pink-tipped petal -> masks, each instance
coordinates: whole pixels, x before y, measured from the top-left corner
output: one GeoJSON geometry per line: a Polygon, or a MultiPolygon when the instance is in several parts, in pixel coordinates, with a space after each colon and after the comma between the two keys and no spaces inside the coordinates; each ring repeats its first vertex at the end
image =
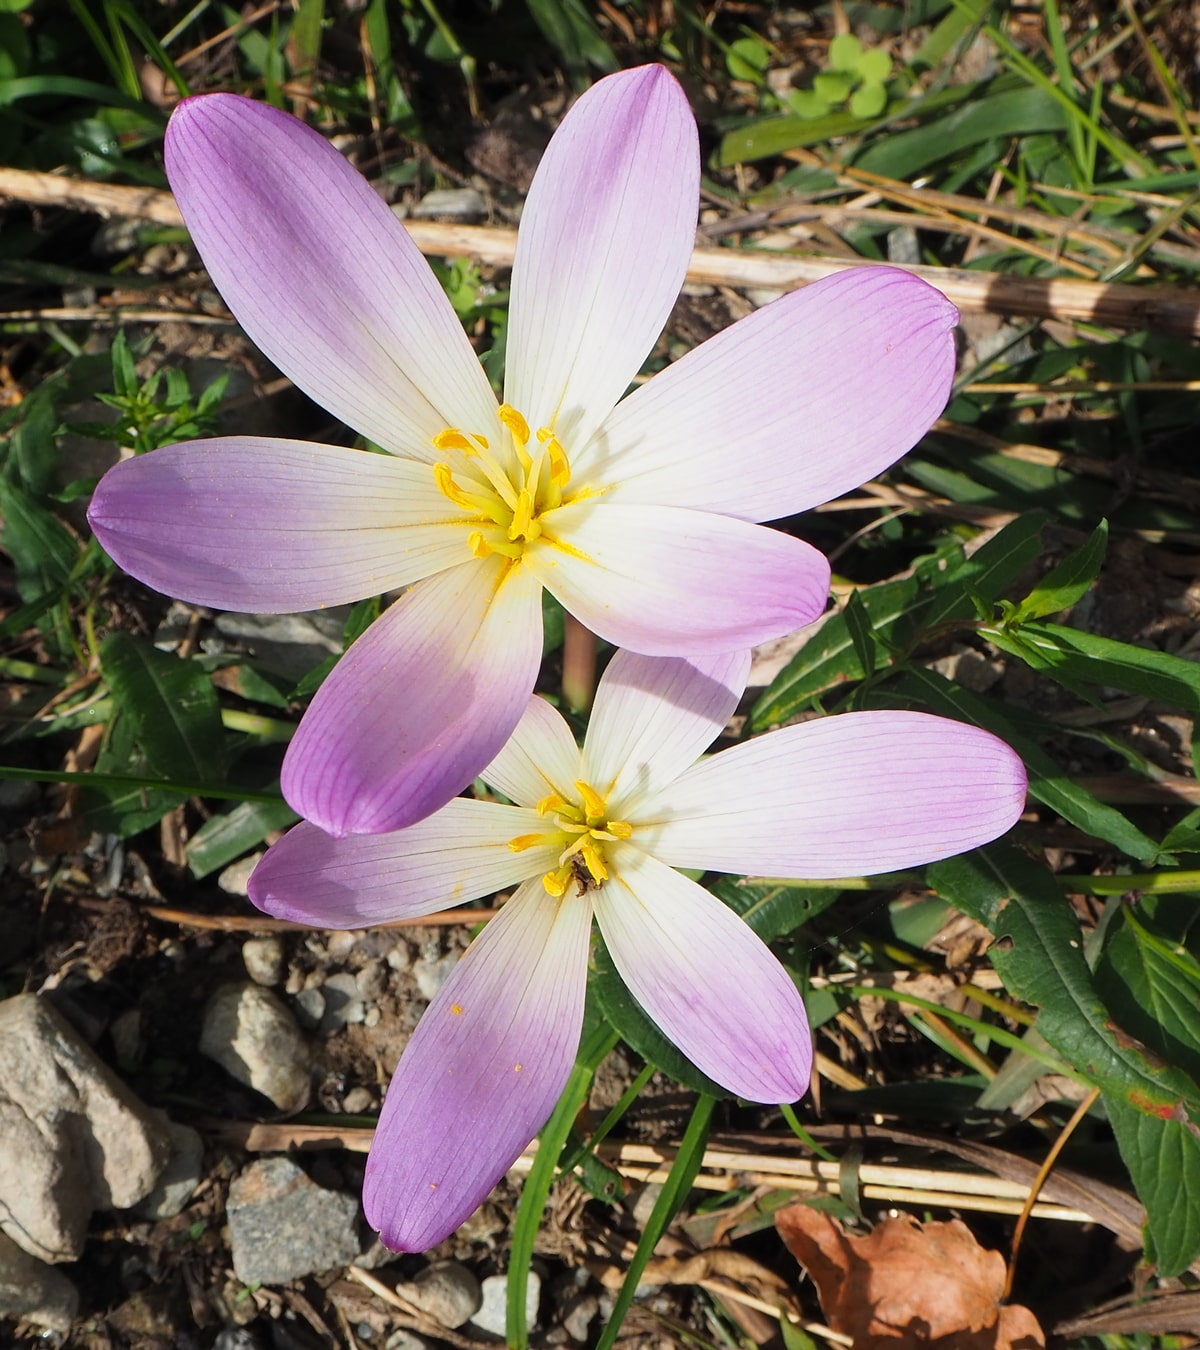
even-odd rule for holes
{"type": "Polygon", "coordinates": [[[532,807],[551,793],[570,798],[577,796],[573,785],[580,775],[580,750],[568,725],[562,715],[543,698],[535,695],[530,701],[514,733],[494,759],[480,774],[485,782],[521,806],[532,807]]]}
{"type": "Polygon", "coordinates": [[[612,853],[613,875],[592,896],[598,923],[617,971],[648,1015],[700,1070],[740,1097],[759,1102],[791,1102],[806,1093],[811,1077],[812,1043],[803,1002],[791,978],[757,935],[735,914],[703,888],[629,844],[612,853]]]}
{"type": "Polygon", "coordinates": [[[1020,758],[996,736],[966,724],[914,711],[869,711],[824,718],[777,730],[721,753],[687,771],[660,800],[656,826],[651,819],[638,832],[638,842],[674,866],[814,879],[875,874],[935,861],[987,843],[1007,831],[1019,819],[1025,801],[1026,775],[1020,758]]]}
{"type": "Polygon", "coordinates": [[[434,459],[431,438],[449,425],[486,433],[495,425],[495,400],[460,323],[435,277],[397,218],[361,175],[320,135],[283,111],[231,94],[216,93],[184,100],[172,115],[166,135],[165,160],[170,183],[192,237],[218,290],[249,337],[287,376],[328,411],[390,451],[434,459]]]}
{"type": "Polygon", "coordinates": [[[663,789],[698,758],[724,730],[743,693],[750,668],[750,651],[686,658],[646,657],[621,649],[614,654],[599,683],[585,741],[582,777],[607,799],[611,814],[625,820],[634,818],[646,797],[663,789]]]}
{"type": "Polygon", "coordinates": [[[843,272],[791,293],[724,330],[649,381],[619,405],[601,429],[586,460],[575,467],[583,483],[612,488],[606,500],[617,502],[665,502],[757,521],[778,519],[828,500],[874,477],[912,447],[941,413],[949,395],[955,368],[955,307],[926,282],[891,267],[870,267],[843,272]]]}
{"type": "Polygon", "coordinates": [[[337,447],[285,440],[241,437],[182,442],[117,464],[100,479],[87,514],[99,542],[122,568],[157,591],[197,604],[248,612],[293,612],[354,601],[405,585],[469,558],[465,528],[452,520],[453,511],[426,464],[337,447]]]}
{"type": "Polygon", "coordinates": [[[380,833],[408,826],[437,810],[472,781],[494,757],[516,725],[529,698],[541,659],[540,587],[523,567],[495,558],[463,564],[415,585],[355,642],[317,692],[285,755],[282,776],[283,795],[297,812],[331,834],[380,833]]]}
{"type": "Polygon", "coordinates": [[[418,917],[489,895],[556,867],[559,848],[532,847],[518,854],[507,846],[511,839],[544,829],[545,821],[533,811],[458,797],[424,820],[393,833],[335,838],[308,822],[301,822],[269,849],[249,879],[248,896],[259,909],[280,919],[324,928],[347,929],[418,917]]]}
{"type": "Polygon", "coordinates": [[[390,1084],[368,1162],[363,1196],[367,1218],[389,1248],[422,1252],[443,1240],[474,1211],[549,1117],[570,1075],[582,1024],[591,917],[587,902],[554,902],[537,880],[520,889],[470,947],[421,1020],[390,1084]]]}
{"type": "Polygon", "coordinates": [[[697,127],[681,87],[662,66],[650,65],[612,75],[596,83],[568,112],[541,161],[523,210],[513,271],[504,397],[524,413],[532,427],[552,426],[569,454],[576,453],[629,386],[664,326],[682,283],[695,240],[699,179],[697,127]]]}
{"type": "Polygon", "coordinates": [[[813,622],[825,608],[831,571],[823,555],[806,543],[781,532],[720,515],[665,506],[611,505],[584,501],[547,513],[542,520],[547,533],[524,553],[529,568],[569,611],[596,634],[616,645],[647,655],[675,656],[743,650],[813,622]]]}

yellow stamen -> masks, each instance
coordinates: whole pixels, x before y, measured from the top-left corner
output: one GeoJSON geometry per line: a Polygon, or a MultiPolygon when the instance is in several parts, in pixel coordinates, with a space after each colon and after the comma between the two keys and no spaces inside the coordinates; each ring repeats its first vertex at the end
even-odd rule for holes
{"type": "Polygon", "coordinates": [[[432,442],[435,448],[441,451],[458,450],[474,455],[477,451],[477,444],[487,448],[487,442],[485,438],[479,437],[470,438],[459,430],[452,428],[447,428],[435,435],[432,442]]]}
{"type": "Polygon", "coordinates": [[[432,466],[437,487],[451,502],[466,509],[474,510],[478,509],[478,505],[455,481],[450,467],[443,463],[438,463],[432,466]]]}
{"type": "Polygon", "coordinates": [[[530,430],[526,420],[519,410],[504,402],[498,407],[497,414],[500,421],[510,432],[517,446],[523,448],[528,444],[530,437],[530,430]]]}
{"type": "Polygon", "coordinates": [[[570,466],[566,453],[557,438],[551,437],[546,446],[546,451],[549,460],[551,481],[558,489],[564,487],[570,478],[570,466]]]}
{"type": "Polygon", "coordinates": [[[588,783],[581,781],[576,781],[575,786],[581,797],[589,820],[602,820],[606,813],[606,805],[604,800],[588,783]]]}
{"type": "Polygon", "coordinates": [[[508,848],[514,852],[521,852],[536,845],[548,842],[550,836],[540,833],[532,833],[516,837],[508,841],[508,848]]]}
{"type": "Polygon", "coordinates": [[[518,495],[517,501],[512,520],[507,532],[509,540],[513,541],[530,535],[534,505],[532,496],[528,489],[522,489],[518,495]]]}
{"type": "Polygon", "coordinates": [[[607,828],[611,835],[618,840],[627,840],[632,836],[633,828],[631,824],[621,821],[611,820],[607,822],[607,828]]]}
{"type": "Polygon", "coordinates": [[[567,803],[556,793],[551,793],[537,802],[536,809],[539,814],[544,816],[565,809],[567,803]]]}
{"type": "Polygon", "coordinates": [[[542,879],[544,888],[550,895],[556,898],[561,898],[567,889],[567,880],[555,872],[549,872],[542,879]]]}
{"type": "Polygon", "coordinates": [[[482,533],[475,531],[468,536],[468,547],[473,556],[483,559],[491,555],[494,551],[482,533]]]}
{"type": "Polygon", "coordinates": [[[585,839],[581,844],[580,851],[590,873],[597,883],[607,880],[609,875],[601,854],[589,840],[585,839]]]}

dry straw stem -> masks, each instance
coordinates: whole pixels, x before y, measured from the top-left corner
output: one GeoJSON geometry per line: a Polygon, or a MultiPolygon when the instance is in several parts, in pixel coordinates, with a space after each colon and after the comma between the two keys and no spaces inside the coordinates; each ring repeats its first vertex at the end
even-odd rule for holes
{"type": "MultiPolygon", "coordinates": [[[[980,1173],[863,1163],[858,1169],[861,1194],[867,1200],[921,1207],[930,1206],[1020,1216],[1030,1197],[1030,1187],[1018,1181],[980,1173]]],[[[839,1195],[841,1165],[791,1153],[751,1152],[713,1147],[706,1150],[693,1187],[721,1193],[750,1187],[792,1191],[804,1195],[839,1195]]],[[[339,1148],[357,1152],[369,1151],[374,1132],[371,1128],[215,1122],[211,1132],[250,1151],[339,1148]]],[[[665,1182],[677,1152],[674,1148],[605,1140],[594,1151],[623,1176],[640,1184],[665,1182]]],[[[1030,1211],[1033,1217],[1080,1223],[1104,1222],[1103,1215],[1056,1202],[1036,1202],[1030,1211]]],[[[536,1140],[514,1163],[511,1171],[522,1176],[531,1169],[537,1150],[536,1140]]]]}
{"type": "MultiPolygon", "coordinates": [[[[909,266],[904,269],[933,283],[962,310],[1068,321],[1084,321],[1120,328],[1150,328],[1185,337],[1200,337],[1200,291],[1168,286],[1139,286],[1072,279],[1033,278],[926,266],[909,266]]],[[[62,176],[0,167],[0,201],[73,209],[174,226],[184,223],[172,197],[166,192],[73,179],[62,176]]],[[[790,255],[762,251],[700,248],[694,251],[687,279],[697,283],[787,291],[853,266],[870,265],[868,260],[790,255]]],[[[405,224],[421,252],[441,257],[468,256],[497,267],[511,266],[517,233],[510,229],[409,221],[405,224]]]]}

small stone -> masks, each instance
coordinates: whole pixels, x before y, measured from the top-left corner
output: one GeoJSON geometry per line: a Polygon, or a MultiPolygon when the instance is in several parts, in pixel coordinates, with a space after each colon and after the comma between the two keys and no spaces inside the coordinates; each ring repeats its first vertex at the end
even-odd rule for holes
{"type": "Polygon", "coordinates": [[[432,1001],[458,962],[458,953],[443,956],[433,961],[421,960],[412,969],[418,988],[425,999],[432,1001]]]}
{"type": "Polygon", "coordinates": [[[234,1271],[242,1283],[275,1285],[355,1261],[361,1246],[357,1231],[358,1204],[352,1197],[316,1186],[289,1158],[277,1157],[256,1161],[241,1172],[230,1185],[227,1214],[234,1271]]]}
{"type": "Polygon", "coordinates": [[[576,1342],[585,1343],[589,1337],[589,1328],[599,1311],[599,1301],[596,1295],[585,1290],[574,1293],[564,1306],[562,1316],[562,1324],[569,1337],[576,1342]]]}
{"type": "Polygon", "coordinates": [[[54,1331],[67,1333],[77,1313],[79,1300],[76,1288],[65,1275],[25,1252],[4,1234],[0,1234],[0,1317],[20,1319],[54,1331]]]}
{"type": "Polygon", "coordinates": [[[342,1108],[345,1113],[355,1115],[364,1113],[370,1110],[374,1101],[373,1094],[367,1089],[361,1086],[352,1089],[345,1094],[342,1103],[342,1108]]]}
{"type": "Polygon", "coordinates": [[[317,1029],[323,1017],[326,1009],[325,995],[318,987],[302,988],[295,996],[293,1001],[297,1016],[302,1025],[310,1029],[317,1029]]]}
{"type": "Polygon", "coordinates": [[[410,1282],[402,1282],[395,1285],[396,1293],[427,1313],[443,1326],[452,1329],[463,1325],[479,1310],[482,1300],[480,1285],[473,1273],[459,1262],[443,1261],[428,1266],[410,1282]]]}
{"type": "Polygon", "coordinates": [[[284,956],[283,944],[279,937],[272,935],[248,939],[242,946],[242,957],[248,974],[254,983],[264,986],[273,986],[279,984],[283,976],[284,956]]]}
{"type": "MultiPolygon", "coordinates": [[[[481,1284],[481,1304],[477,1312],[469,1319],[471,1326],[504,1339],[506,1332],[508,1275],[504,1274],[487,1277],[481,1284]]],[[[541,1293],[541,1278],[535,1270],[529,1270],[527,1278],[525,1301],[526,1325],[532,1330],[537,1324],[541,1293]]]]}
{"type": "Polygon", "coordinates": [[[385,992],[387,981],[384,964],[380,959],[376,958],[367,962],[355,975],[355,981],[359,993],[365,1000],[374,1001],[385,992]]]}
{"type": "Polygon", "coordinates": [[[48,1262],[75,1260],[81,1255],[90,1218],[95,1209],[129,1208],[151,1190],[169,1157],[170,1143],[166,1129],[100,1059],[48,1001],[28,993],[0,1002],[0,1223],[0,1227],[29,1254],[48,1262]]]}
{"type": "Polygon", "coordinates": [[[647,1183],[636,1193],[631,1202],[627,1196],[625,1203],[630,1207],[633,1220],[640,1231],[644,1229],[659,1198],[662,1190],[662,1185],[658,1183],[647,1183]]]}
{"type": "Polygon", "coordinates": [[[140,1062],[144,1051],[144,1038],[142,1032],[142,1015],[140,1009],[132,1008],[118,1015],[111,1023],[109,1030],[118,1065],[124,1071],[134,1070],[140,1062]]]}
{"type": "Polygon", "coordinates": [[[302,1110],[310,1096],[310,1051],[288,1007],[270,991],[250,982],[224,985],[213,994],[205,1008],[199,1049],[239,1081],[262,1093],[282,1111],[290,1113],[302,1110]]]}
{"type": "Polygon", "coordinates": [[[322,1034],[329,1035],[342,1029],[345,1025],[361,1023],[365,1015],[365,1006],[360,996],[354,976],[344,971],[328,977],[323,986],[325,1001],[325,1012],[318,1027],[322,1034]]]}
{"type": "Polygon", "coordinates": [[[367,1009],[363,1021],[363,1025],[368,1028],[372,1028],[378,1025],[382,1019],[382,1012],[378,1005],[373,1005],[367,1009]]]}
{"type": "Polygon", "coordinates": [[[181,1213],[198,1188],[203,1176],[203,1144],[200,1134],[189,1126],[172,1121],[163,1112],[154,1112],[163,1120],[171,1141],[171,1155],[153,1190],[133,1207],[133,1213],[139,1217],[153,1220],[171,1218],[181,1213]]]}
{"type": "Polygon", "coordinates": [[[388,951],[385,959],[389,968],[399,973],[408,970],[411,964],[411,954],[408,945],[401,939],[388,951]]]}
{"type": "Polygon", "coordinates": [[[329,933],[326,942],[327,949],[329,956],[337,960],[341,960],[348,956],[358,944],[361,935],[357,931],[349,930],[337,930],[329,933]]]}
{"type": "Polygon", "coordinates": [[[414,1332],[402,1328],[395,1331],[390,1334],[384,1344],[386,1350],[432,1350],[434,1343],[414,1332]]]}
{"type": "Polygon", "coordinates": [[[264,854],[261,850],[231,864],[221,871],[216,879],[219,888],[229,894],[245,897],[248,893],[248,882],[251,874],[264,854]]]}
{"type": "Polygon", "coordinates": [[[412,209],[412,217],[416,219],[439,219],[460,223],[477,223],[487,219],[489,213],[486,201],[476,189],[470,188],[453,189],[435,189],[426,194],[412,209]]]}

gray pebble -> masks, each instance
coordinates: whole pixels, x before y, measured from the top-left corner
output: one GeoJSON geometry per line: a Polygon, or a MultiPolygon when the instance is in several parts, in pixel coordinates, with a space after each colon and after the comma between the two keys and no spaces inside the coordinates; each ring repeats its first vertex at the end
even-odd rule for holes
{"type": "Polygon", "coordinates": [[[78,1292],[66,1275],[25,1252],[4,1234],[0,1234],[0,1316],[21,1319],[57,1332],[67,1333],[78,1311],[78,1292]]]}
{"type": "Polygon", "coordinates": [[[181,1213],[199,1186],[203,1176],[203,1144],[200,1134],[189,1126],[172,1121],[164,1113],[155,1111],[162,1119],[171,1141],[171,1155],[153,1190],[132,1208],[136,1216],[153,1220],[173,1217],[181,1213]]]}
{"type": "Polygon", "coordinates": [[[242,957],[248,974],[255,983],[264,986],[274,986],[279,984],[283,976],[284,952],[282,941],[277,935],[250,938],[242,945],[242,957]]]}
{"type": "Polygon", "coordinates": [[[269,1098],[282,1112],[297,1112],[308,1103],[310,1091],[310,1056],[308,1046],[287,1005],[270,991],[251,982],[223,985],[210,998],[205,1009],[199,1049],[234,1077],[269,1098]]]}
{"type": "Polygon", "coordinates": [[[443,1261],[428,1266],[410,1282],[401,1282],[396,1285],[396,1293],[427,1313],[445,1327],[453,1329],[462,1326],[480,1309],[482,1299],[479,1282],[471,1271],[460,1263],[453,1261],[443,1261]]]}
{"type": "MultiPolygon", "coordinates": [[[[489,1276],[482,1282],[481,1289],[482,1300],[480,1308],[470,1319],[471,1326],[504,1339],[506,1332],[508,1275],[489,1276]]],[[[536,1327],[541,1293],[541,1279],[536,1271],[531,1270],[528,1275],[525,1299],[526,1326],[531,1330],[536,1327]]]]}
{"type": "Polygon", "coordinates": [[[302,1025],[310,1029],[316,1029],[323,1018],[326,1007],[325,995],[318,987],[301,988],[295,995],[293,1002],[298,1019],[302,1025]]]}
{"type": "Polygon", "coordinates": [[[458,953],[443,956],[433,961],[422,959],[412,969],[419,990],[424,998],[431,1001],[440,989],[458,962],[458,953]]]}
{"type": "Polygon", "coordinates": [[[324,983],[322,991],[325,998],[325,1011],[318,1030],[325,1035],[332,1034],[347,1025],[361,1023],[365,1015],[365,1007],[353,975],[345,971],[330,976],[324,983]]]}

